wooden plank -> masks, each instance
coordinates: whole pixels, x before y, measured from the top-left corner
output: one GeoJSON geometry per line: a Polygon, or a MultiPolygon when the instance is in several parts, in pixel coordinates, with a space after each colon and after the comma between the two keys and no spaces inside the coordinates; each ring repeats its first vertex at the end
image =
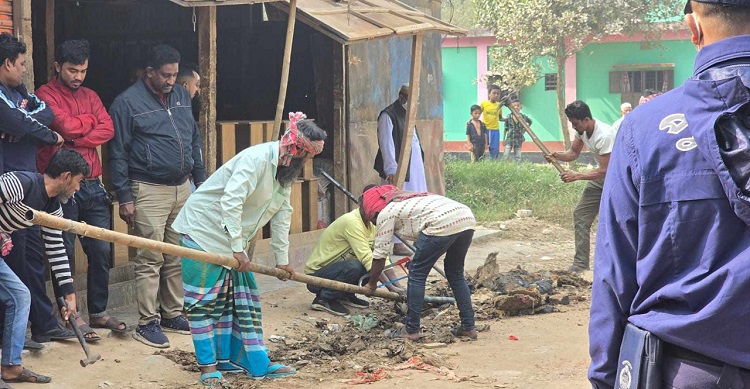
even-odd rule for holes
{"type": "Polygon", "coordinates": [[[306,159],[303,165],[303,168],[300,174],[302,180],[310,180],[314,178],[313,169],[313,160],[311,157],[310,159],[306,159]]]}
{"type": "Polygon", "coordinates": [[[319,216],[318,215],[318,179],[313,179],[302,182],[302,200],[303,202],[302,206],[303,228],[304,232],[316,230],[317,228],[319,216]]]}
{"type": "MultiPolygon", "coordinates": [[[[123,245],[114,245],[113,255],[114,257],[114,265],[115,267],[128,265],[130,258],[131,258],[128,247],[123,245]]],[[[127,225],[119,216],[119,203],[115,201],[112,207],[112,214],[113,230],[125,234],[129,233],[129,229],[127,225]]],[[[135,254],[135,249],[133,249],[132,257],[133,259],[135,254]]]]}
{"type": "Polygon", "coordinates": [[[217,62],[217,28],[216,24],[217,12],[216,7],[201,7],[197,9],[198,21],[198,52],[201,81],[201,92],[202,101],[199,123],[203,147],[204,160],[208,174],[213,173],[217,167],[217,152],[216,109],[216,84],[217,62]]]}
{"type": "MultiPolygon", "coordinates": [[[[346,93],[346,60],[348,55],[348,51],[345,46],[334,43],[333,48],[333,132],[334,151],[333,164],[333,170],[332,174],[335,180],[345,186],[349,185],[348,174],[348,142],[347,121],[346,108],[347,110],[346,93]]],[[[349,208],[349,200],[340,190],[334,190],[334,212],[336,218],[348,212],[349,208]]]]}
{"type": "MultiPolygon", "coordinates": [[[[263,122],[263,142],[269,142],[274,140],[273,135],[274,131],[273,122],[263,122]]],[[[282,126],[284,126],[284,122],[282,122],[282,126]]]]}
{"type": "Polygon", "coordinates": [[[51,79],[55,72],[54,66],[55,58],[55,0],[46,0],[45,9],[45,28],[47,52],[47,79],[51,79]]]}
{"type": "Polygon", "coordinates": [[[401,148],[398,161],[396,186],[402,188],[404,183],[411,155],[411,147],[413,134],[417,119],[417,112],[419,99],[420,85],[420,79],[422,63],[422,49],[423,35],[415,35],[413,39],[411,60],[410,87],[406,118],[406,125],[401,142],[401,148]]]}
{"type": "Polygon", "coordinates": [[[25,68],[33,70],[25,73],[23,78],[25,87],[29,93],[34,93],[34,81],[33,46],[32,19],[31,4],[31,0],[15,0],[13,3],[13,26],[14,34],[21,42],[25,43],[27,51],[25,68]]]}
{"type": "Polygon", "coordinates": [[[253,146],[264,143],[265,122],[250,122],[250,146],[253,146]]]}
{"type": "Polygon", "coordinates": [[[293,209],[290,230],[290,234],[295,234],[303,232],[302,203],[302,181],[297,181],[293,182],[291,191],[290,202],[293,209]]]}
{"type": "Polygon", "coordinates": [[[236,154],[235,149],[236,142],[235,139],[235,133],[236,125],[232,123],[223,123],[218,125],[218,131],[216,131],[220,134],[221,142],[221,156],[219,164],[225,163],[231,159],[236,154]]]}
{"type": "MultiPolygon", "coordinates": [[[[274,122],[274,131],[280,131],[283,111],[286,97],[289,74],[292,47],[295,27],[297,6],[297,0],[290,0],[288,21],[285,46],[282,65],[281,79],[277,104],[274,122]]],[[[274,138],[281,132],[275,132],[274,138]]]]}

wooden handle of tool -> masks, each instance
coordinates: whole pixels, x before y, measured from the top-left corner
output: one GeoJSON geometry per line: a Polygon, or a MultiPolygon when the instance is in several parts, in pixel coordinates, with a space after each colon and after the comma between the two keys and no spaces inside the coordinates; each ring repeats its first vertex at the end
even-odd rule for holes
{"type": "MultiPolygon", "coordinates": [[[[531,136],[532,140],[536,145],[543,153],[543,154],[548,156],[552,156],[551,152],[537,136],[523,118],[518,110],[508,105],[508,107],[512,114],[515,118],[523,127],[526,132],[531,136]]],[[[553,158],[551,164],[557,169],[560,174],[566,171],[564,169],[557,160],[553,158]]],[[[507,120],[511,120],[509,117],[507,120]]]]}
{"type": "MultiPolygon", "coordinates": [[[[26,215],[27,220],[34,224],[79,235],[136,248],[144,249],[228,267],[236,268],[240,265],[235,258],[192,249],[171,244],[134,236],[58,217],[36,210],[29,210],[26,215]]],[[[362,287],[327,279],[311,276],[301,273],[295,273],[292,280],[319,287],[393,300],[401,300],[399,294],[380,289],[373,292],[368,288],[362,287]]],[[[270,276],[278,277],[288,276],[287,272],[279,269],[250,262],[250,271],[270,276]]]]}

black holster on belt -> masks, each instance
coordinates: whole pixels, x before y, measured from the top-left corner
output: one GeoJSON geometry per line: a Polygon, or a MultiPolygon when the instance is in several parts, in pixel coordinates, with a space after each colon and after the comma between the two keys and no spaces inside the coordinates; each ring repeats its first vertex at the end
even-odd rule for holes
{"type": "Polygon", "coordinates": [[[663,344],[661,340],[653,334],[628,323],[625,329],[620,351],[615,385],[615,389],[662,389],[662,366],[663,344]]]}

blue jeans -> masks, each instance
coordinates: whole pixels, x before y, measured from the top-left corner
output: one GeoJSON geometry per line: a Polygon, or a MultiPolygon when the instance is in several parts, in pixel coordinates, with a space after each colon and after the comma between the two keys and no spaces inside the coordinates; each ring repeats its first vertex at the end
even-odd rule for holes
{"type": "MultiPolygon", "coordinates": [[[[357,260],[352,259],[335,262],[316,271],[311,274],[313,276],[337,281],[354,285],[358,283],[359,279],[367,273],[367,269],[357,260]]],[[[340,300],[352,295],[349,293],[310,285],[306,286],[310,292],[316,294],[316,296],[326,300],[340,300]]]]}
{"type": "Polygon", "coordinates": [[[4,327],[2,333],[2,366],[16,366],[21,365],[21,353],[24,345],[26,328],[28,322],[31,300],[29,289],[23,284],[19,278],[0,257],[0,302],[4,305],[5,309],[4,327]]]}
{"type": "Polygon", "coordinates": [[[471,244],[474,230],[468,230],[448,236],[435,236],[420,234],[415,243],[416,252],[409,265],[409,274],[407,296],[408,309],[405,324],[408,334],[414,334],[419,332],[422,309],[424,301],[426,277],[441,255],[445,252],[444,267],[446,276],[457,303],[461,325],[464,330],[475,330],[474,313],[470,298],[470,291],[464,276],[464,263],[468,249],[471,244]]]}
{"type": "MultiPolygon", "coordinates": [[[[44,334],[59,326],[55,316],[55,310],[46,292],[46,283],[45,278],[48,273],[47,266],[44,256],[44,246],[41,236],[41,231],[38,225],[12,232],[13,250],[4,258],[5,262],[27,288],[31,296],[31,306],[28,316],[28,320],[31,324],[31,334],[44,334]]],[[[0,307],[0,323],[7,323],[6,312],[4,307],[0,307]]]]}
{"type": "MultiPolygon", "coordinates": [[[[79,237],[83,250],[86,254],[88,262],[87,277],[87,302],[89,315],[94,317],[107,315],[109,274],[111,258],[111,243],[87,237],[79,237]]],[[[68,203],[62,205],[64,215],[66,219],[83,222],[89,225],[103,228],[108,230],[112,228],[111,213],[111,198],[102,185],[99,179],[88,179],[81,182],[80,189],[68,203]]],[[[66,251],[72,270],[74,267],[74,243],[77,235],[71,233],[63,232],[63,238],[66,251]]],[[[56,297],[62,297],[55,282],[55,293],[56,297]]]]}
{"type": "Polygon", "coordinates": [[[488,130],[489,142],[489,157],[492,159],[498,159],[500,151],[500,130],[488,130]]]}

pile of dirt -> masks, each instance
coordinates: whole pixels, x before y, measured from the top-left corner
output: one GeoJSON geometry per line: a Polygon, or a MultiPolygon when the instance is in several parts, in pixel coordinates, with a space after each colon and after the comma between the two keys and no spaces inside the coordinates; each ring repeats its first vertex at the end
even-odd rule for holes
{"type": "Polygon", "coordinates": [[[553,271],[543,271],[530,273],[519,266],[514,270],[501,274],[497,260],[498,253],[494,252],[488,255],[483,265],[478,268],[475,275],[466,277],[473,292],[472,300],[477,309],[477,318],[483,320],[492,319],[509,316],[556,312],[559,305],[566,305],[577,302],[586,301],[590,298],[590,283],[575,273],[563,270],[553,271]]]}

